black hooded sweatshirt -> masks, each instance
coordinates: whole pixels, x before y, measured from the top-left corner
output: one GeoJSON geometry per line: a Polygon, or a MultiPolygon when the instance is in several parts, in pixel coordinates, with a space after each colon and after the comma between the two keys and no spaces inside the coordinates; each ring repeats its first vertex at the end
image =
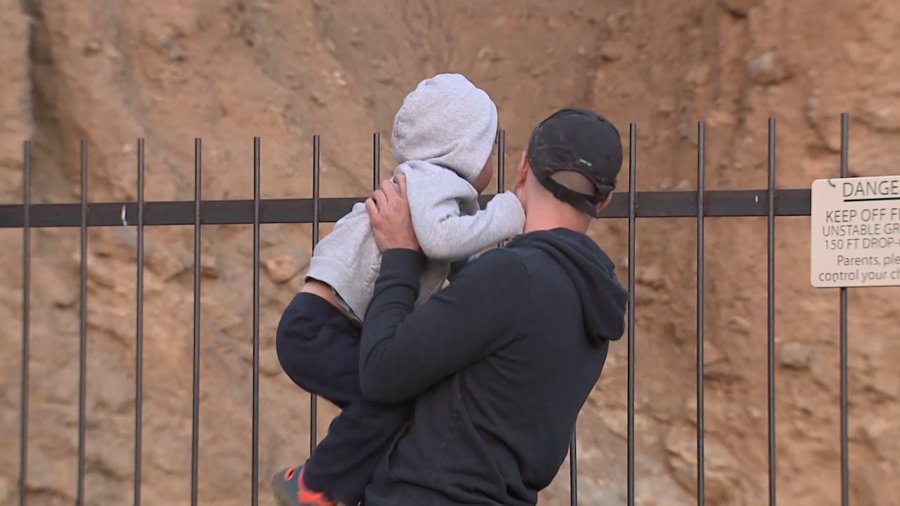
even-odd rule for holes
{"type": "Polygon", "coordinates": [[[459,272],[449,286],[415,309],[419,277],[426,258],[411,250],[389,250],[384,253],[379,278],[363,325],[360,354],[360,371],[363,396],[375,402],[394,403],[414,399],[412,418],[393,442],[366,491],[366,506],[499,505],[535,505],[539,491],[549,485],[564,461],[577,415],[601,374],[610,341],[619,339],[623,334],[626,293],[614,274],[614,264],[587,235],[560,228],[524,234],[475,260],[459,272]]]}

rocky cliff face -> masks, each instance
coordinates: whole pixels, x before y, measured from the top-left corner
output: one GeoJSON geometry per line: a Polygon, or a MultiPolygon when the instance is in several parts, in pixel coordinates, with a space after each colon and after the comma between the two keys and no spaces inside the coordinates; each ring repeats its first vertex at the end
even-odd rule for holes
{"type": "MultiPolygon", "coordinates": [[[[135,139],[146,138],[147,200],[193,199],[193,137],[203,137],[204,199],[252,197],[252,136],[262,136],[264,198],[309,196],[311,188],[311,135],[322,134],[323,196],[361,196],[371,185],[371,133],[382,132],[383,167],[392,166],[388,142],[392,117],[402,97],[429,73],[462,70],[496,98],[508,136],[510,161],[517,161],[532,126],[556,107],[582,103],[607,113],[625,131],[632,120],[639,126],[639,189],[693,189],[696,175],[696,121],[704,119],[708,128],[708,186],[713,189],[765,187],[766,119],[778,118],[779,187],[808,187],[812,179],[838,174],[839,112],[852,113],[851,171],[857,175],[894,174],[900,151],[900,57],[900,4],[887,0],[828,3],[809,0],[455,2],[378,0],[366,3],[262,1],[132,2],[0,0],[0,194],[5,202],[21,201],[21,139],[34,139],[34,201],[69,202],[79,199],[78,139],[89,141],[91,201],[129,200],[136,198],[135,139]]],[[[760,505],[767,495],[765,221],[710,219],[707,225],[706,304],[706,479],[709,504],[760,505]]],[[[637,320],[637,497],[641,505],[693,504],[695,491],[695,249],[693,220],[642,220],[638,229],[637,320]]],[[[808,220],[784,217],[778,221],[777,402],[779,500],[796,505],[840,504],[837,294],[808,287],[808,220]]],[[[251,229],[239,225],[203,228],[200,502],[247,505],[250,493],[251,317],[251,229]]],[[[170,504],[187,501],[190,490],[193,230],[189,227],[164,227],[146,231],[143,503],[170,504]]],[[[30,504],[72,504],[76,472],[79,279],[78,230],[42,230],[32,234],[32,321],[28,483],[30,504]]],[[[127,504],[131,501],[133,456],[135,236],[131,228],[91,229],[89,250],[87,504],[127,504]]],[[[891,483],[900,477],[900,398],[897,289],[851,290],[850,367],[852,496],[855,504],[892,505],[900,501],[891,483]]],[[[268,476],[283,466],[301,462],[308,450],[308,399],[279,370],[272,342],[280,312],[298,286],[311,251],[309,225],[269,225],[262,235],[261,490],[266,504],[268,476]]],[[[578,420],[580,492],[582,504],[622,504],[625,496],[626,345],[614,346],[605,373],[578,420]]],[[[6,274],[0,297],[0,447],[0,504],[13,503],[17,490],[21,296],[21,231],[4,230],[0,261],[6,274]]],[[[591,232],[626,272],[626,223],[605,219],[591,232]]],[[[541,504],[567,504],[568,466],[563,466],[555,483],[542,494],[541,504]]],[[[336,411],[320,402],[319,435],[336,411]]]]}

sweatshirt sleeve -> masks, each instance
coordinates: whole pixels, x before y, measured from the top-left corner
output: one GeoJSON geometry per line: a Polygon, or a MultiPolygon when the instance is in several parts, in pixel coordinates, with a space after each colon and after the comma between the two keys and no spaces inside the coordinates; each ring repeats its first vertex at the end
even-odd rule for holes
{"type": "Polygon", "coordinates": [[[528,296],[529,286],[526,269],[519,259],[501,248],[485,254],[462,271],[451,285],[414,310],[418,287],[418,275],[425,263],[425,256],[411,250],[389,250],[384,253],[380,273],[363,326],[360,345],[360,379],[363,396],[373,402],[396,403],[409,399],[447,377],[484,358],[507,341],[516,326],[510,323],[517,317],[515,313],[528,296]]]}
{"type": "MultiPolygon", "coordinates": [[[[409,185],[408,197],[414,229],[423,252],[430,258],[441,261],[453,261],[465,258],[484,249],[521,233],[524,226],[525,216],[520,202],[514,193],[506,192],[495,195],[484,208],[471,215],[461,214],[459,204],[460,192],[455,190],[454,186],[468,183],[418,175],[411,171],[407,174],[409,185]]],[[[475,191],[468,187],[468,191],[475,197],[475,191]]]]}

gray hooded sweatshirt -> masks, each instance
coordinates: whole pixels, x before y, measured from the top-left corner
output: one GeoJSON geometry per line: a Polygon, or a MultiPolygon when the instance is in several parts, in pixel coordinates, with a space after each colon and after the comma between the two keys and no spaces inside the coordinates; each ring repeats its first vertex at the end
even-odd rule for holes
{"type": "MultiPolygon", "coordinates": [[[[482,211],[477,201],[478,193],[471,183],[479,176],[491,153],[497,127],[497,110],[489,96],[460,74],[441,74],[421,82],[405,99],[394,120],[392,139],[393,154],[399,164],[394,173],[406,175],[413,227],[423,252],[429,260],[420,280],[419,305],[441,287],[449,272],[451,262],[465,259],[492,245],[520,234],[524,228],[525,215],[518,198],[509,191],[494,196],[482,211]]],[[[332,232],[319,242],[310,263],[307,277],[327,283],[357,319],[362,320],[370,301],[381,262],[381,254],[374,240],[364,203],[356,203],[350,212],[337,222],[332,232]]]]}

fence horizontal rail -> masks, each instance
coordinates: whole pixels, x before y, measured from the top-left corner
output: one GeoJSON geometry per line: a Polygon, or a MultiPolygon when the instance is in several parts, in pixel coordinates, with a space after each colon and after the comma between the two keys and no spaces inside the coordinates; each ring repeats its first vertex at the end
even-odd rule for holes
{"type": "MultiPolygon", "coordinates": [[[[706,191],[704,204],[706,217],[763,217],[768,215],[768,190],[706,191]]],[[[653,191],[637,193],[635,203],[637,217],[652,218],[697,217],[697,191],[653,191]]],[[[261,223],[311,223],[313,219],[314,199],[268,199],[260,201],[259,218],[261,223]]],[[[254,224],[254,200],[206,200],[201,202],[200,219],[202,224],[254,224]]],[[[194,225],[194,201],[161,201],[144,203],[144,225],[194,225]]],[[[87,226],[132,226],[137,224],[138,206],[136,202],[88,203],[87,226]]],[[[30,227],[81,227],[80,203],[57,204],[32,204],[30,211],[30,227]]],[[[783,189],[775,191],[775,216],[808,216],[810,212],[810,189],[783,189]]],[[[360,198],[320,198],[319,219],[323,222],[335,222],[347,213],[360,198]]],[[[21,204],[0,205],[0,228],[22,228],[24,223],[24,210],[21,204]]],[[[603,218],[628,218],[629,195],[623,193],[614,195],[613,201],[603,214],[603,218]]],[[[481,197],[482,205],[493,197],[489,195],[481,197]]]]}

